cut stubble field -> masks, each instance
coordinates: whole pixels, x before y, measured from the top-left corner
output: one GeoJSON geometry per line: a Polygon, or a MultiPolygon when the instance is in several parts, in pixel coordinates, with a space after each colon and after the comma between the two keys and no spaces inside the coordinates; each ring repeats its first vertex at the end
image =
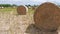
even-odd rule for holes
{"type": "MultiPolygon", "coordinates": [[[[17,14],[17,7],[15,8],[10,7],[6,8],[2,8],[2,10],[0,7],[0,12],[4,13],[8,13],[13,12],[12,14],[17,14]]],[[[33,14],[34,13],[34,9],[33,11],[32,8],[28,10],[28,14],[29,13],[33,14]]]]}
{"type": "Polygon", "coordinates": [[[31,26],[31,24],[34,24],[34,21],[33,21],[33,13],[34,13],[34,10],[31,9],[29,9],[26,15],[18,15],[18,13],[17,13],[17,8],[3,8],[3,9],[0,9],[0,34],[33,34],[34,33],[35,34],[35,30],[34,30],[33,25],[31,26]],[[30,27],[31,27],[31,28],[30,27]],[[33,30],[32,30],[33,29],[33,30]],[[34,31],[34,32],[33,32],[34,31]]]}
{"type": "Polygon", "coordinates": [[[33,18],[34,12],[34,10],[30,9],[28,11],[26,15],[18,15],[17,10],[17,8],[2,8],[4,9],[0,9],[0,34],[47,34],[45,33],[52,34],[52,33],[57,34],[54,32],[50,33],[52,32],[45,32],[41,31],[37,28],[35,27],[33,18]]]}

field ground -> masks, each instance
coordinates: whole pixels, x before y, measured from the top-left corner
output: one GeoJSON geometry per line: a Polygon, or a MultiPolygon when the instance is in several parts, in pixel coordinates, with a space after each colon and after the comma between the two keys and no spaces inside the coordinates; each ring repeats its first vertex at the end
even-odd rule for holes
{"type": "Polygon", "coordinates": [[[30,9],[28,11],[26,15],[18,15],[17,12],[17,8],[2,8],[4,9],[0,9],[0,34],[22,34],[27,33],[24,31],[26,31],[29,25],[33,23],[33,16],[34,10],[30,9]]]}
{"type": "MultiPolygon", "coordinates": [[[[41,33],[43,32],[41,31],[33,25],[34,23],[33,18],[34,10],[30,9],[28,11],[26,15],[18,15],[17,12],[16,8],[2,8],[4,9],[0,9],[0,34],[44,34],[46,32],[41,33]]],[[[47,34],[53,34],[49,32],[48,32],[47,34]]],[[[56,34],[55,32],[54,34],[56,34]]]]}
{"type": "MultiPolygon", "coordinates": [[[[0,9],[0,12],[4,13],[8,13],[13,12],[13,14],[16,14],[17,12],[17,8],[2,8],[4,9],[0,9]]],[[[29,8],[28,13],[29,13],[33,14],[34,12],[34,10],[30,9],[29,8]]]]}

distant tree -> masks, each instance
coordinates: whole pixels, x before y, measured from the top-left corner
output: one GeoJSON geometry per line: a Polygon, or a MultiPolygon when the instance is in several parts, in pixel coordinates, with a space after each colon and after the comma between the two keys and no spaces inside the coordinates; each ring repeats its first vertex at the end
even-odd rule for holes
{"type": "Polygon", "coordinates": [[[11,7],[11,5],[9,4],[0,4],[0,7],[11,7]]]}
{"type": "Polygon", "coordinates": [[[27,6],[28,8],[28,5],[24,5],[27,6]]]}
{"type": "Polygon", "coordinates": [[[37,5],[34,5],[35,8],[37,5]]]}
{"type": "Polygon", "coordinates": [[[18,6],[15,4],[11,5],[14,6],[18,6]]]}
{"type": "Polygon", "coordinates": [[[32,5],[27,5],[30,6],[32,5]]]}

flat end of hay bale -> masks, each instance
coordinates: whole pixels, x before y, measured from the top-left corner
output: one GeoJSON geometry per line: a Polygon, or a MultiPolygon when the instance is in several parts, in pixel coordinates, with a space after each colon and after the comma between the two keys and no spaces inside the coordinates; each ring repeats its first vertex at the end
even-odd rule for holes
{"type": "Polygon", "coordinates": [[[26,10],[27,12],[26,6],[20,5],[22,6],[18,6],[17,11],[18,14],[21,15],[26,15],[26,10]]]}
{"type": "Polygon", "coordinates": [[[60,25],[60,8],[55,5],[56,4],[46,2],[46,3],[41,4],[36,10],[34,14],[34,19],[36,27],[37,27],[42,30],[56,30],[60,25]]]}

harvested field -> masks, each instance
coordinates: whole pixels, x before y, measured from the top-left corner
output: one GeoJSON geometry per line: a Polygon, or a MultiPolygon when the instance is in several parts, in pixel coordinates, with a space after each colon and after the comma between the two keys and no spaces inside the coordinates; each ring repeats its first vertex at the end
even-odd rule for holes
{"type": "MultiPolygon", "coordinates": [[[[40,30],[34,26],[33,15],[34,11],[31,9],[29,9],[29,12],[28,10],[27,15],[17,15],[15,8],[14,10],[11,10],[11,7],[10,9],[6,11],[5,9],[8,9],[6,8],[4,9],[0,9],[1,10],[0,13],[0,34],[45,34],[47,33],[40,30]],[[9,12],[9,10],[10,10],[10,11],[9,12]],[[6,12],[3,12],[4,11],[6,12]]],[[[57,34],[54,32],[50,32],[52,33],[48,32],[47,34],[57,34]]]]}
{"type": "Polygon", "coordinates": [[[0,34],[31,34],[30,31],[34,33],[33,31],[34,31],[35,28],[33,28],[33,26],[31,24],[34,24],[34,22],[33,22],[33,11],[30,8],[29,11],[32,11],[27,13],[27,15],[17,15],[15,8],[12,12],[11,8],[9,8],[9,10],[7,10],[8,8],[0,9],[1,11],[0,11],[0,34]],[[4,13],[3,11],[5,11],[4,13]],[[30,27],[30,25],[32,26],[30,27]],[[32,31],[32,29],[34,30],[32,31]],[[10,11],[9,10],[10,10],[10,11]],[[15,11],[15,12],[14,12],[15,11]],[[30,27],[30,28],[29,27],[30,27]],[[31,29],[32,28],[32,29],[31,29]]]}
{"type": "Polygon", "coordinates": [[[0,13],[0,34],[20,34],[24,32],[25,30],[26,32],[26,29],[29,25],[33,23],[32,15],[17,15],[13,14],[9,13],[11,14],[7,13],[0,13]]]}

